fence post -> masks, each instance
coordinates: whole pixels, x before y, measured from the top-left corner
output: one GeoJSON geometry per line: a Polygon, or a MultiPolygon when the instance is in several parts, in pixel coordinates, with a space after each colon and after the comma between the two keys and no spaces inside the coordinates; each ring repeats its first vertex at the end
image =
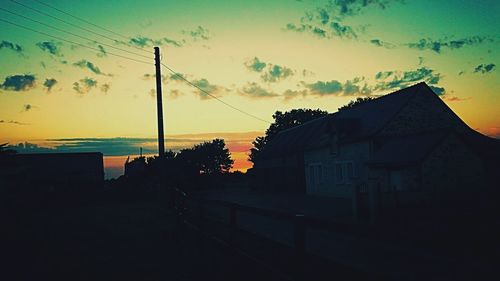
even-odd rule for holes
{"type": "Polygon", "coordinates": [[[296,214],[294,218],[295,233],[294,234],[295,245],[296,255],[296,280],[304,280],[305,274],[304,270],[305,270],[305,246],[305,216],[302,214],[296,214]]]}
{"type": "Polygon", "coordinates": [[[238,227],[237,226],[237,211],[238,205],[236,203],[232,203],[230,206],[230,226],[234,228],[238,227]]]}

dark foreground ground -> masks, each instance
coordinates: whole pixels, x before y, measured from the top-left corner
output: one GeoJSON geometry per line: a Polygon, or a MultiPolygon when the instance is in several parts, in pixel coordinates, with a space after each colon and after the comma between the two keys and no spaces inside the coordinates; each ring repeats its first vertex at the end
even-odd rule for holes
{"type": "MultiPolygon", "coordinates": [[[[33,209],[27,208],[12,208],[8,210],[2,210],[2,254],[3,259],[0,280],[295,280],[298,275],[294,263],[294,252],[276,243],[243,233],[236,233],[229,229],[210,224],[204,226],[205,235],[200,235],[195,225],[183,224],[181,228],[172,211],[165,208],[164,201],[153,194],[117,200],[103,200],[89,204],[66,204],[60,205],[53,203],[33,209]],[[219,238],[214,237],[216,231],[219,238]]],[[[344,280],[367,279],[364,275],[311,259],[310,264],[321,265],[325,272],[318,272],[313,268],[309,268],[309,274],[315,280],[337,276],[344,280]]]]}

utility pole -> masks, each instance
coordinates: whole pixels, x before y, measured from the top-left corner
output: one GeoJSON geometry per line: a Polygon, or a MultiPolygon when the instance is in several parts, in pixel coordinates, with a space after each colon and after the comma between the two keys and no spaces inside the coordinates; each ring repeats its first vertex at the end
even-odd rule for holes
{"type": "Polygon", "coordinates": [[[159,158],[162,159],[165,153],[164,142],[163,114],[162,103],[162,81],[161,70],[160,55],[160,51],[159,47],[154,47],[155,61],[156,79],[157,101],[157,106],[158,128],[158,140],[159,158]]]}

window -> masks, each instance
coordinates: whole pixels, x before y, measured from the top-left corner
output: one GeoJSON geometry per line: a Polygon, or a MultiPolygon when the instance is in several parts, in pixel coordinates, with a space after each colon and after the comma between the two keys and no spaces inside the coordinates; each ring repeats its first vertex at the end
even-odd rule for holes
{"type": "Polygon", "coordinates": [[[309,164],[308,177],[310,185],[313,186],[320,184],[326,183],[327,173],[326,167],[318,163],[313,163],[315,164],[309,164]]]}
{"type": "Polygon", "coordinates": [[[342,169],[342,164],[336,164],[336,178],[337,182],[343,182],[344,179],[342,169]]]}
{"type": "Polygon", "coordinates": [[[309,167],[309,177],[311,185],[315,185],[314,176],[314,166],[312,165],[310,166],[309,167]]]}
{"type": "Polygon", "coordinates": [[[354,167],[353,162],[343,162],[339,163],[335,163],[335,170],[336,171],[335,176],[336,182],[339,183],[347,182],[354,178],[354,167]]]}

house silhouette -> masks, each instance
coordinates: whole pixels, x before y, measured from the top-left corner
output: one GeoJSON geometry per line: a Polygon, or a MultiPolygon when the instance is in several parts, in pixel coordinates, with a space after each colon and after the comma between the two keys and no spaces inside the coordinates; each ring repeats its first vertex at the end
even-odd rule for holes
{"type": "Polygon", "coordinates": [[[378,98],[339,111],[280,132],[267,145],[255,159],[254,170],[259,186],[265,190],[303,192],[308,194],[346,198],[354,198],[361,193],[374,193],[381,197],[385,191],[396,195],[399,202],[413,203],[448,197],[452,194],[462,193],[467,194],[473,190],[478,190],[498,181],[500,152],[500,141],[480,134],[469,127],[436,95],[428,85],[423,82],[378,98]]]}

